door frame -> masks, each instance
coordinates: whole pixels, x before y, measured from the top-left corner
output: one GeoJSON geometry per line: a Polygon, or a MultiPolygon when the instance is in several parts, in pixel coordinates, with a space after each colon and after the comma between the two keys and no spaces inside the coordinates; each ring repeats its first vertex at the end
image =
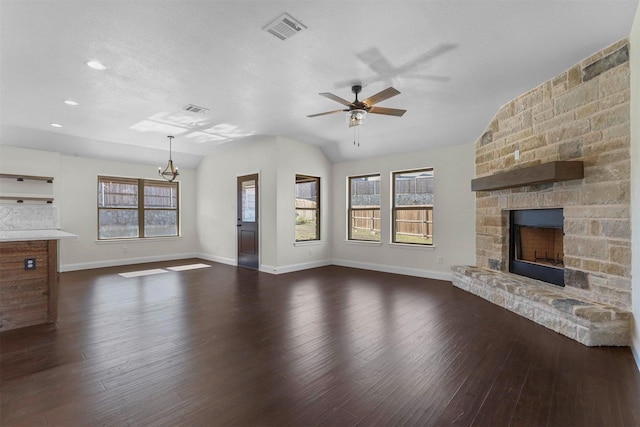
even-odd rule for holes
{"type": "Polygon", "coordinates": [[[257,232],[258,240],[258,271],[262,271],[262,216],[261,211],[262,199],[261,195],[262,191],[261,170],[259,169],[256,171],[236,174],[235,184],[234,182],[235,190],[235,200],[234,218],[233,226],[234,230],[235,262],[236,267],[239,267],[238,244],[237,219],[240,214],[237,198],[238,194],[238,178],[239,178],[251,175],[257,175],[258,192],[257,196],[258,200],[257,218],[258,234],[257,232]]]}

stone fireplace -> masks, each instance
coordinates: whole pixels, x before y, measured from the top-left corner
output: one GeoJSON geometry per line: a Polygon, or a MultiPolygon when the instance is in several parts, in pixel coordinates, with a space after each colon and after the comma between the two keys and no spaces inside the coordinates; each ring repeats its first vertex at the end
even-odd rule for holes
{"type": "MultiPolygon", "coordinates": [[[[623,39],[595,54],[561,74],[506,104],[500,109],[476,144],[476,178],[472,184],[476,193],[476,267],[454,267],[454,284],[521,314],[588,345],[627,345],[631,303],[630,156],[630,83],[628,39],[623,39]],[[516,224],[522,215],[514,212],[540,210],[561,211],[563,227],[531,227],[516,224]],[[551,285],[532,278],[516,279],[512,265],[520,263],[552,269],[559,278],[558,283],[551,285]],[[613,325],[585,324],[583,314],[592,309],[616,324],[615,339],[599,334],[613,325]],[[520,286],[537,289],[533,295],[520,286]],[[510,253],[511,245],[516,245],[517,254],[510,253]],[[507,302],[511,295],[517,295],[517,300],[507,302]],[[514,236],[512,227],[519,228],[519,234],[514,236]],[[536,316],[535,310],[544,311],[544,315],[536,316]],[[525,241],[534,241],[532,250],[525,241]]],[[[598,316],[589,316],[588,322],[598,322],[598,316]]]]}

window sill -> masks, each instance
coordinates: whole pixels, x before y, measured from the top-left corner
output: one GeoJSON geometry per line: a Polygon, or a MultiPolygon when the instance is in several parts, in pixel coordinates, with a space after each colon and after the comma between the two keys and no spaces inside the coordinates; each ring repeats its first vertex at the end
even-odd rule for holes
{"type": "Polygon", "coordinates": [[[435,245],[428,245],[414,244],[398,243],[394,243],[390,242],[388,247],[395,249],[401,249],[422,250],[426,250],[428,251],[435,250],[435,245]]]}
{"type": "Polygon", "coordinates": [[[323,245],[325,242],[321,240],[311,240],[307,241],[297,241],[292,244],[296,247],[301,246],[306,246],[323,245]]]}
{"type": "Polygon", "coordinates": [[[374,246],[380,246],[383,244],[379,241],[375,241],[355,240],[345,240],[346,245],[347,244],[353,245],[374,246]]]}
{"type": "Polygon", "coordinates": [[[104,240],[95,240],[95,244],[99,245],[122,244],[138,243],[153,242],[164,241],[181,240],[183,236],[170,236],[166,237],[161,237],[139,238],[127,238],[104,240]]]}

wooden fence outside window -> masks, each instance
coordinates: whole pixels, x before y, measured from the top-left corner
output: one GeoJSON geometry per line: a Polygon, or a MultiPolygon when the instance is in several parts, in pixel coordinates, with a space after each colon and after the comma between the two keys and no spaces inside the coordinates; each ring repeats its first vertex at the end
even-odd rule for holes
{"type": "MultiPolygon", "coordinates": [[[[418,236],[426,238],[432,238],[433,230],[433,206],[414,208],[397,210],[396,226],[397,234],[403,235],[418,236]]],[[[380,230],[380,209],[360,209],[352,208],[351,221],[351,226],[354,231],[368,231],[379,234],[380,230]]]]}

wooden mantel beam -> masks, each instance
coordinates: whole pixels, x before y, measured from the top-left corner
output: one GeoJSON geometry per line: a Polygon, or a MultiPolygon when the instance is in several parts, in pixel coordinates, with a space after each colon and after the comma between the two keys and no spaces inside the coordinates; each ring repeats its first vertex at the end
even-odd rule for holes
{"type": "Polygon", "coordinates": [[[484,177],[476,178],[471,181],[471,187],[472,191],[488,191],[519,187],[546,183],[550,183],[584,178],[584,167],[582,161],[555,161],[532,166],[508,171],[484,177]]]}

